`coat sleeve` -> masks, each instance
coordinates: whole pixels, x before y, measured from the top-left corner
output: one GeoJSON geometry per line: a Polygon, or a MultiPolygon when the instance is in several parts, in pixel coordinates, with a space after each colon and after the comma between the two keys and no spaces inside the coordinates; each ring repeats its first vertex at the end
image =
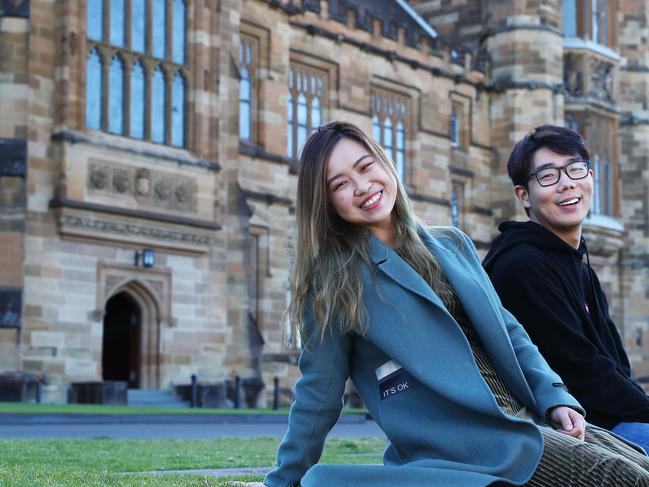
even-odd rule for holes
{"type": "Polygon", "coordinates": [[[507,266],[497,264],[492,273],[492,280],[505,305],[524,325],[531,338],[557,373],[563,377],[569,389],[580,401],[596,424],[601,423],[596,419],[602,417],[612,424],[600,424],[609,428],[622,421],[649,422],[649,400],[646,395],[611,358],[603,354],[586,335],[579,315],[566,300],[563,283],[550,266],[539,259],[534,259],[533,264],[521,258],[519,262],[509,262],[507,266]]]}
{"type": "Polygon", "coordinates": [[[480,259],[471,240],[464,233],[459,232],[463,239],[463,253],[476,278],[483,287],[490,299],[492,304],[501,317],[508,333],[513,349],[524,376],[536,402],[537,413],[546,418],[551,409],[558,406],[568,406],[585,415],[584,409],[580,404],[568,391],[559,375],[552,370],[526,331],[516,318],[503,306],[488,276],[481,265],[480,259]]]}
{"type": "Polygon", "coordinates": [[[313,318],[309,316],[305,323],[305,329],[309,335],[299,359],[299,368],[301,375],[295,386],[295,399],[290,410],[287,432],[279,447],[277,457],[277,468],[268,473],[264,480],[265,485],[272,487],[284,487],[298,485],[308,469],[319,461],[327,435],[338,419],[343,405],[342,400],[345,384],[349,374],[349,362],[350,340],[348,336],[336,331],[327,332],[322,342],[316,332],[313,318]]]}

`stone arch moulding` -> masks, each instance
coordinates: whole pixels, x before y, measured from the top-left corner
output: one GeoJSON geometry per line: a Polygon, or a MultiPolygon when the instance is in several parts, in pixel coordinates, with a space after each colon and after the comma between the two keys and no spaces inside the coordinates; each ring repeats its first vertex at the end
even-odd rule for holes
{"type": "Polygon", "coordinates": [[[93,316],[98,322],[103,319],[106,304],[109,299],[117,294],[125,293],[136,302],[140,310],[141,341],[140,346],[141,363],[139,372],[141,380],[139,385],[144,388],[158,388],[160,384],[161,338],[161,327],[165,325],[172,326],[176,322],[171,315],[171,270],[167,268],[145,269],[123,264],[99,262],[97,270],[97,285],[96,308],[93,316]]]}

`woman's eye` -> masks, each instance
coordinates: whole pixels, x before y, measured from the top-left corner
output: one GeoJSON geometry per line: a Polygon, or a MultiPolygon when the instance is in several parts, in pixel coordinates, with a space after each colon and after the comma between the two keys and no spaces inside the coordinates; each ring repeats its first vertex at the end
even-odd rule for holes
{"type": "Polygon", "coordinates": [[[362,171],[364,171],[373,164],[373,161],[367,163],[362,166],[362,171]]]}
{"type": "Polygon", "coordinates": [[[342,187],[347,182],[343,181],[334,185],[333,191],[335,191],[342,187]]]}

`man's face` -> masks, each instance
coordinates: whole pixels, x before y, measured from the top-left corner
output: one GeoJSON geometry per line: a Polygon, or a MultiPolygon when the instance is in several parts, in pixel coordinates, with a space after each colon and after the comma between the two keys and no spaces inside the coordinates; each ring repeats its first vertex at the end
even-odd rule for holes
{"type": "MultiPolygon", "coordinates": [[[[588,168],[586,177],[579,179],[571,179],[566,172],[570,172],[573,177],[583,175],[573,169],[577,166],[571,166],[564,170],[560,170],[558,182],[543,187],[536,177],[531,177],[527,184],[527,188],[519,185],[514,188],[515,193],[525,208],[529,209],[529,216],[531,220],[544,226],[560,237],[570,234],[581,229],[581,224],[588,214],[593,190],[593,172],[588,168]]],[[[547,168],[562,168],[573,162],[581,160],[579,154],[567,155],[558,154],[547,148],[541,148],[534,153],[532,161],[532,175],[536,172],[540,175],[545,174],[537,172],[547,168]]],[[[553,180],[550,176],[542,184],[547,184],[553,180]]],[[[551,175],[552,169],[547,175],[551,175]]]]}

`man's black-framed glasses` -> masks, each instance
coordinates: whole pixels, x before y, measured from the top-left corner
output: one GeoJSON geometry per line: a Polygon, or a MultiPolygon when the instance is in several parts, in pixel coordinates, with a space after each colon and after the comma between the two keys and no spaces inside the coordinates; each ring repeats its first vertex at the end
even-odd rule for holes
{"type": "Polygon", "coordinates": [[[578,180],[586,178],[589,173],[589,165],[588,161],[580,160],[574,160],[563,166],[555,167],[550,166],[542,168],[532,173],[527,180],[528,181],[535,177],[540,185],[544,187],[551,186],[557,183],[560,179],[561,171],[564,171],[569,178],[573,180],[578,180]]]}

